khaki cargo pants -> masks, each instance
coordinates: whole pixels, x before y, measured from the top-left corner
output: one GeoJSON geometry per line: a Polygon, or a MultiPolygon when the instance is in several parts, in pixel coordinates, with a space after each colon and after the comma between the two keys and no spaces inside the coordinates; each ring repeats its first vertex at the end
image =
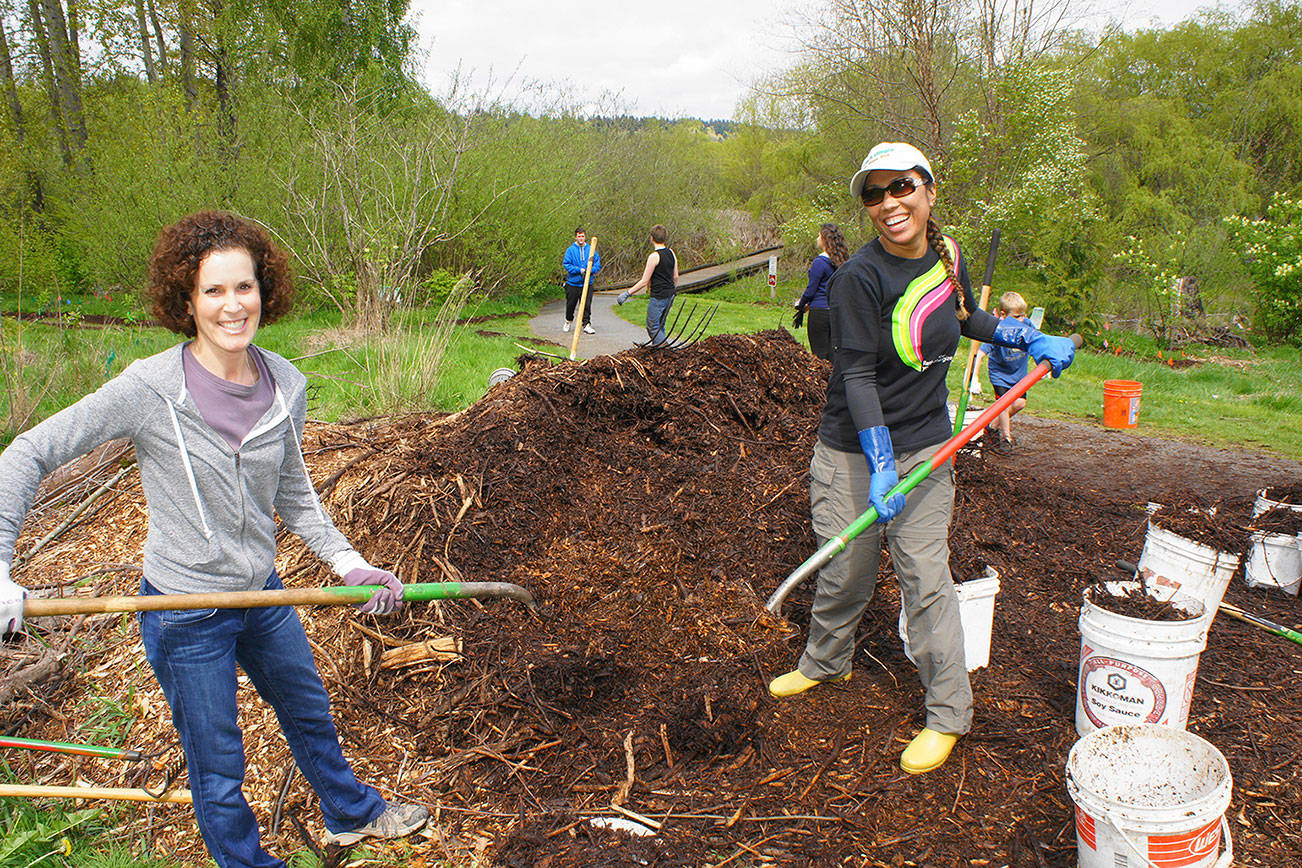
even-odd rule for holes
{"type": "MultiPolygon", "coordinates": [[[[909,642],[925,692],[926,726],[941,733],[964,734],[971,728],[973,699],[966,666],[958,603],[949,567],[948,535],[955,491],[952,461],[931,474],[908,494],[905,509],[885,526],[892,559],[906,606],[909,642]]],[[[827,680],[851,670],[857,626],[874,591],[879,567],[882,525],[876,523],[857,537],[819,572],[806,649],[799,662],[799,671],[810,679],[827,680]]],[[[821,546],[869,508],[870,472],[863,454],[838,451],[818,441],[810,465],[810,493],[813,528],[821,546]]],[[[938,451],[939,445],[895,456],[900,480],[938,451]]]]}

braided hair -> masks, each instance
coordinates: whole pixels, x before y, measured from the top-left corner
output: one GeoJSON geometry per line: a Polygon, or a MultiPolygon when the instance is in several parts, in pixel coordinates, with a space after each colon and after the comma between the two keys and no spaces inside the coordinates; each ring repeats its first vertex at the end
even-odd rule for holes
{"type": "Polygon", "coordinates": [[[825,223],[820,225],[820,235],[823,241],[824,249],[833,264],[838,267],[846,262],[849,257],[848,249],[841,231],[835,223],[825,223]]]}
{"type": "Polygon", "coordinates": [[[956,264],[951,255],[949,247],[945,242],[945,238],[936,222],[929,216],[926,228],[926,236],[929,246],[938,254],[953,285],[957,309],[957,318],[961,321],[968,319],[969,313],[965,306],[964,291],[958,276],[956,264]]]}

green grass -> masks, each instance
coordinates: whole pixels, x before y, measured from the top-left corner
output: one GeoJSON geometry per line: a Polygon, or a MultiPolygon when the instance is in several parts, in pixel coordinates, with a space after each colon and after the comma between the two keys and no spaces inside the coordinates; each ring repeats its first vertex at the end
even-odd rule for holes
{"type": "MultiPolygon", "coordinates": [[[[133,853],[128,848],[112,842],[119,824],[118,813],[129,809],[111,804],[105,807],[75,809],[66,800],[37,800],[8,798],[0,800],[0,824],[5,830],[0,845],[0,868],[26,868],[39,865],[81,868],[170,868],[174,863],[133,853]]],[[[3,776],[9,782],[19,782],[6,763],[3,776]]]]}
{"type": "MultiPolygon", "coordinates": [[[[1302,361],[1295,349],[1274,347],[1253,351],[1191,345],[1175,358],[1200,359],[1192,367],[1171,367],[1158,357],[1156,344],[1140,336],[1127,335],[1122,338],[1125,350],[1138,356],[1116,355],[1101,348],[1101,337],[1092,337],[1069,370],[1058,380],[1044,379],[1033,388],[1030,411],[1039,416],[1068,417],[1102,424],[1103,388],[1106,380],[1133,380],[1143,384],[1137,428],[1131,430],[1140,435],[1170,437],[1219,447],[1260,449],[1291,458],[1302,459],[1302,361]]],[[[954,365],[948,377],[952,393],[957,394],[961,367],[954,365]]],[[[993,398],[983,369],[986,402],[993,398]]]]}

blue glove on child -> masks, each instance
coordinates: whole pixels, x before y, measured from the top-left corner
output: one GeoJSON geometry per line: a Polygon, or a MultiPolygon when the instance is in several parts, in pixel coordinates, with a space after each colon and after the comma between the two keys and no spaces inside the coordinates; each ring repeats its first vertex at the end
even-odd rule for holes
{"type": "Polygon", "coordinates": [[[858,431],[861,447],[867,459],[871,472],[869,499],[878,514],[877,523],[886,523],[900,513],[906,503],[903,495],[897,494],[887,499],[887,494],[899,481],[889,431],[885,426],[876,426],[858,431]]]}

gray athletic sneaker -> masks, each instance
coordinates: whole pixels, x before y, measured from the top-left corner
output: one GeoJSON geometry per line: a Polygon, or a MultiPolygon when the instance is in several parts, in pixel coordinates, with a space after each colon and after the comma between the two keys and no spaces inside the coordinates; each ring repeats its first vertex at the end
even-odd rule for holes
{"type": "Polygon", "coordinates": [[[389,804],[380,816],[368,823],[349,831],[338,833],[327,832],[324,843],[342,846],[351,846],[366,838],[390,839],[404,837],[418,831],[426,825],[429,815],[427,809],[422,806],[414,804],[389,804]]]}

